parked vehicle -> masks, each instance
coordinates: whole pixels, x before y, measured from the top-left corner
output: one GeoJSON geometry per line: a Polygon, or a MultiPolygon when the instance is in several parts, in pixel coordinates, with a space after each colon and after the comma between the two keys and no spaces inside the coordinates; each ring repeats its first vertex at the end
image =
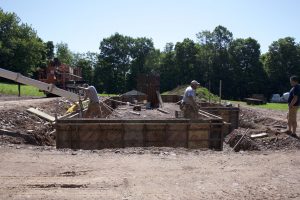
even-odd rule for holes
{"type": "Polygon", "coordinates": [[[288,101],[289,96],[289,92],[285,92],[287,93],[284,93],[281,97],[280,94],[273,94],[270,101],[273,103],[287,103],[288,101]]]}

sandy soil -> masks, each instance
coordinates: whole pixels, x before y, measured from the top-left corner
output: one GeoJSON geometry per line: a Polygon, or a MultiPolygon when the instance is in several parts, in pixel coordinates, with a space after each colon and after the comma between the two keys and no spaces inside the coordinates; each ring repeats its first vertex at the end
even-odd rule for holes
{"type": "Polygon", "coordinates": [[[53,148],[20,146],[0,146],[0,199],[7,199],[129,199],[249,199],[300,199],[300,151],[274,152],[246,152],[234,153],[230,152],[194,151],[171,149],[161,149],[145,151],[137,151],[131,148],[125,152],[105,150],[99,151],[58,151],[53,148]]]}

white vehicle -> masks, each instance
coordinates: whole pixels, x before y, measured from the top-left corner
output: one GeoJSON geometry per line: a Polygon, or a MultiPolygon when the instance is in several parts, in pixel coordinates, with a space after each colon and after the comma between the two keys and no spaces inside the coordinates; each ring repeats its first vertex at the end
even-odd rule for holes
{"type": "Polygon", "coordinates": [[[273,103],[277,103],[281,102],[281,98],[279,94],[273,94],[270,101],[273,103]]]}
{"type": "Polygon", "coordinates": [[[280,94],[273,94],[271,100],[272,103],[284,103],[288,102],[289,94],[289,92],[285,92],[287,93],[284,93],[281,97],[280,94]]]}
{"type": "Polygon", "coordinates": [[[287,92],[283,94],[282,97],[283,102],[288,102],[288,101],[290,94],[291,93],[287,92]]]}

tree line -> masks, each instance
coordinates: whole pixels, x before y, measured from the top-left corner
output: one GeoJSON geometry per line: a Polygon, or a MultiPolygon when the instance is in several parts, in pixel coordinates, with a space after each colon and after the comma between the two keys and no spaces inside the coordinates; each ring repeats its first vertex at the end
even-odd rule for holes
{"type": "Polygon", "coordinates": [[[222,80],[223,90],[223,97],[227,99],[242,99],[253,94],[263,94],[269,97],[274,93],[282,93],[289,90],[289,76],[294,75],[300,75],[300,44],[296,42],[295,38],[289,37],[281,38],[271,44],[267,52],[262,55],[258,41],[252,38],[234,38],[232,33],[225,26],[217,26],[213,31],[202,31],[196,34],[196,41],[188,38],[176,43],[167,43],[162,51],[155,48],[151,38],[141,37],[136,38],[116,33],[100,41],[99,52],[73,53],[65,42],[54,45],[52,41],[43,41],[32,27],[21,22],[16,14],[5,12],[0,9],[0,67],[34,77],[35,77],[39,68],[46,67],[48,62],[56,57],[63,63],[82,68],[83,78],[89,83],[95,85],[99,92],[112,93],[122,93],[135,88],[137,75],[141,73],[152,73],[160,75],[162,92],[172,89],[180,85],[187,84],[194,79],[198,80],[203,86],[208,88],[217,95],[219,88],[219,81],[222,80]]]}

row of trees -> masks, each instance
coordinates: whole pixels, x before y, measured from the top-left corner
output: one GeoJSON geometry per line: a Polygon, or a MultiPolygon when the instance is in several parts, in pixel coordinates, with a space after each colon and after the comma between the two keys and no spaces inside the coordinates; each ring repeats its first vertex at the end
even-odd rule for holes
{"type": "Polygon", "coordinates": [[[288,37],[280,39],[271,44],[267,53],[261,55],[260,45],[255,39],[251,38],[241,39],[243,38],[234,39],[232,33],[226,28],[222,26],[218,26],[212,31],[203,31],[196,34],[197,42],[187,38],[180,42],[174,43],[167,43],[163,51],[161,52],[155,49],[151,40],[146,38],[133,38],[121,35],[117,33],[103,40],[100,44],[100,53],[98,57],[98,63],[94,68],[95,73],[94,82],[97,86],[107,92],[117,93],[131,89],[135,85],[134,81],[137,73],[158,73],[161,77],[161,90],[164,91],[170,90],[179,85],[187,84],[194,79],[199,81],[213,92],[217,94],[219,87],[219,81],[222,80],[223,84],[223,93],[226,99],[241,99],[256,93],[263,94],[269,96],[273,93],[282,93],[290,89],[289,78],[292,74],[300,75],[300,45],[296,43],[294,38],[288,37]]]}
{"type": "Polygon", "coordinates": [[[21,23],[20,19],[13,13],[6,13],[0,10],[0,63],[2,67],[28,75],[34,75],[39,67],[45,67],[48,61],[56,57],[63,63],[82,68],[84,80],[95,85],[100,92],[113,93],[122,93],[134,88],[136,84],[136,76],[140,73],[159,73],[161,78],[161,90],[166,91],[183,84],[187,84],[193,79],[200,81],[203,86],[210,87],[212,92],[217,93],[219,85],[219,80],[222,80],[224,97],[230,99],[240,99],[255,93],[262,93],[268,96],[273,93],[281,93],[286,91],[290,88],[288,78],[293,74],[300,75],[300,45],[292,37],[281,38],[270,45],[267,53],[261,55],[259,42],[252,38],[240,38],[234,39],[233,35],[226,27],[218,26],[212,31],[203,31],[196,34],[196,42],[188,38],[175,44],[167,43],[163,51],[155,49],[152,39],[143,37],[135,38],[117,33],[100,41],[99,53],[73,53],[64,42],[55,45],[51,41],[43,42],[32,28],[26,24],[21,23]]]}

